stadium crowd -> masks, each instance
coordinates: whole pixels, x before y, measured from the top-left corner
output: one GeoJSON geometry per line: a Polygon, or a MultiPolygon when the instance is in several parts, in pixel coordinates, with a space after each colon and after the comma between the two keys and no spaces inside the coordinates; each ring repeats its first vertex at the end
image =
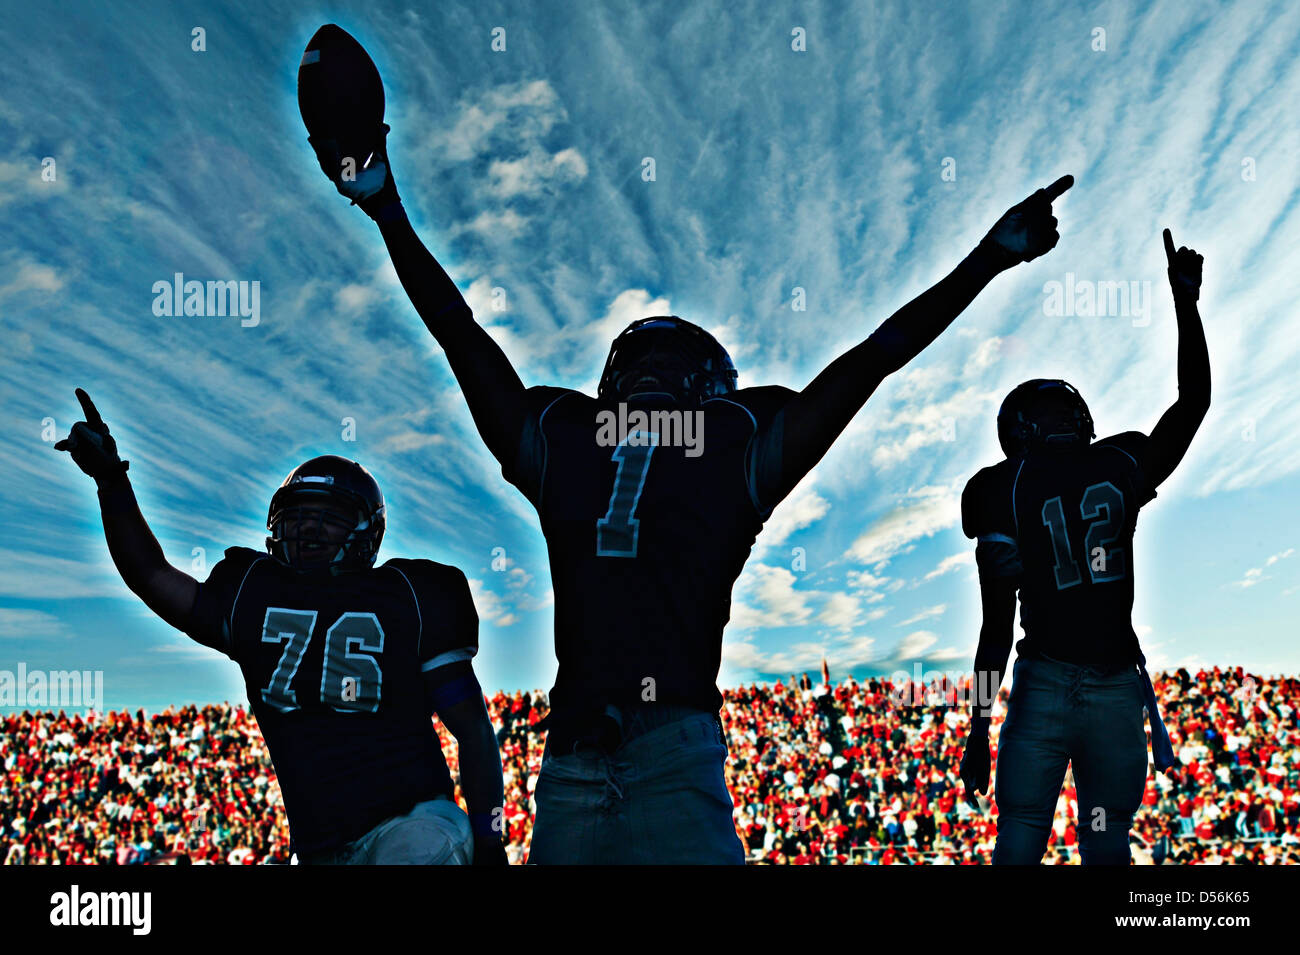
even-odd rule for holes
{"type": "MultiPolygon", "coordinates": [[[[806,676],[725,691],[722,716],[732,750],[726,776],[736,804],[735,822],[752,862],[772,864],[977,864],[989,862],[996,835],[996,791],[976,809],[964,799],[957,771],[965,739],[967,710],[952,685],[814,680],[806,676]]],[[[96,716],[19,712],[0,716],[0,856],[6,864],[289,863],[289,835],[274,771],[255,721],[244,706],[214,705],[146,713],[111,712],[96,716]]],[[[1131,838],[1136,863],[1289,864],[1300,862],[1300,729],[1297,724],[1298,679],[1263,679],[1217,667],[1192,674],[1182,669],[1157,678],[1157,690],[1181,766],[1178,780],[1152,774],[1131,838]]],[[[533,728],[547,713],[544,693],[499,693],[487,702],[500,740],[506,779],[506,819],[510,861],[525,862],[544,737],[533,728]]],[[[1075,790],[1067,777],[1045,863],[1077,864],[1075,790]]],[[[438,725],[449,764],[456,774],[455,744],[438,725]]]]}

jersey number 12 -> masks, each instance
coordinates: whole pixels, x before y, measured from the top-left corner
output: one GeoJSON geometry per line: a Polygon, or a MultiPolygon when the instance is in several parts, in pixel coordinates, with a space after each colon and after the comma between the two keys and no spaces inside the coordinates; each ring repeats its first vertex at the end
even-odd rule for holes
{"type": "MultiPolygon", "coordinates": [[[[1109,546],[1121,536],[1126,521],[1123,493],[1109,481],[1089,486],[1080,500],[1080,514],[1083,519],[1090,522],[1085,533],[1085,557],[1091,581],[1095,584],[1123,579],[1126,573],[1126,556],[1123,548],[1109,546]]],[[[1055,562],[1054,572],[1058,590],[1070,588],[1082,582],[1083,574],[1071,552],[1062,500],[1059,495],[1046,501],[1042,510],[1042,521],[1050,533],[1055,562]]]]}

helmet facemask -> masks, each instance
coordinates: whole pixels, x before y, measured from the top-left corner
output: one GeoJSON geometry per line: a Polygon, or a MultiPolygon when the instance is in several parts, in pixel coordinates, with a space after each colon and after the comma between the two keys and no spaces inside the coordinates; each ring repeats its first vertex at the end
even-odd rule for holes
{"type": "Polygon", "coordinates": [[[315,491],[297,489],[275,503],[268,525],[271,535],[267,539],[268,549],[273,556],[294,569],[304,573],[328,571],[336,573],[372,567],[379,542],[365,509],[343,492],[334,489],[315,491]]]}

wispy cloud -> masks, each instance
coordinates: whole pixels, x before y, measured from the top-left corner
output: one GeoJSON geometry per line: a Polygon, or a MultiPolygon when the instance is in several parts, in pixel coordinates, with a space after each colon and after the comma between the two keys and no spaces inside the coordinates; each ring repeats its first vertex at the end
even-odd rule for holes
{"type": "Polygon", "coordinates": [[[932,570],[925,574],[923,580],[928,581],[945,575],[966,567],[973,566],[975,562],[974,548],[963,551],[946,557],[932,570]]]}
{"type": "Polygon", "coordinates": [[[907,626],[915,624],[925,620],[940,617],[947,611],[947,604],[939,604],[932,606],[923,608],[906,619],[894,625],[897,626],[907,626]]]}
{"type": "Polygon", "coordinates": [[[1286,550],[1269,556],[1261,567],[1256,567],[1246,570],[1241,579],[1234,582],[1234,586],[1245,589],[1255,586],[1270,578],[1266,571],[1280,561],[1291,557],[1295,552],[1295,548],[1287,548],[1286,550]]]}
{"type": "Polygon", "coordinates": [[[64,621],[52,613],[36,610],[13,608],[0,608],[0,638],[17,638],[28,639],[59,638],[69,636],[70,632],[64,621]]]}
{"type": "Polygon", "coordinates": [[[906,493],[904,502],[876,521],[854,541],[847,552],[848,556],[864,565],[875,565],[887,562],[897,555],[911,549],[917,541],[930,537],[942,530],[955,526],[960,520],[960,495],[955,487],[927,486],[906,493]]]}

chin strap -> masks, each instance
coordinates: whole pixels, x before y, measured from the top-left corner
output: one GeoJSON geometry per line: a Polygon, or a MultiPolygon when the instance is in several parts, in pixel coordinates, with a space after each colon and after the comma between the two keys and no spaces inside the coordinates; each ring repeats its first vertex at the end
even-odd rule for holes
{"type": "Polygon", "coordinates": [[[680,397],[671,393],[658,391],[648,391],[646,392],[636,392],[627,396],[624,400],[628,403],[639,402],[650,402],[659,399],[666,399],[671,402],[675,403],[681,401],[680,397]]]}

